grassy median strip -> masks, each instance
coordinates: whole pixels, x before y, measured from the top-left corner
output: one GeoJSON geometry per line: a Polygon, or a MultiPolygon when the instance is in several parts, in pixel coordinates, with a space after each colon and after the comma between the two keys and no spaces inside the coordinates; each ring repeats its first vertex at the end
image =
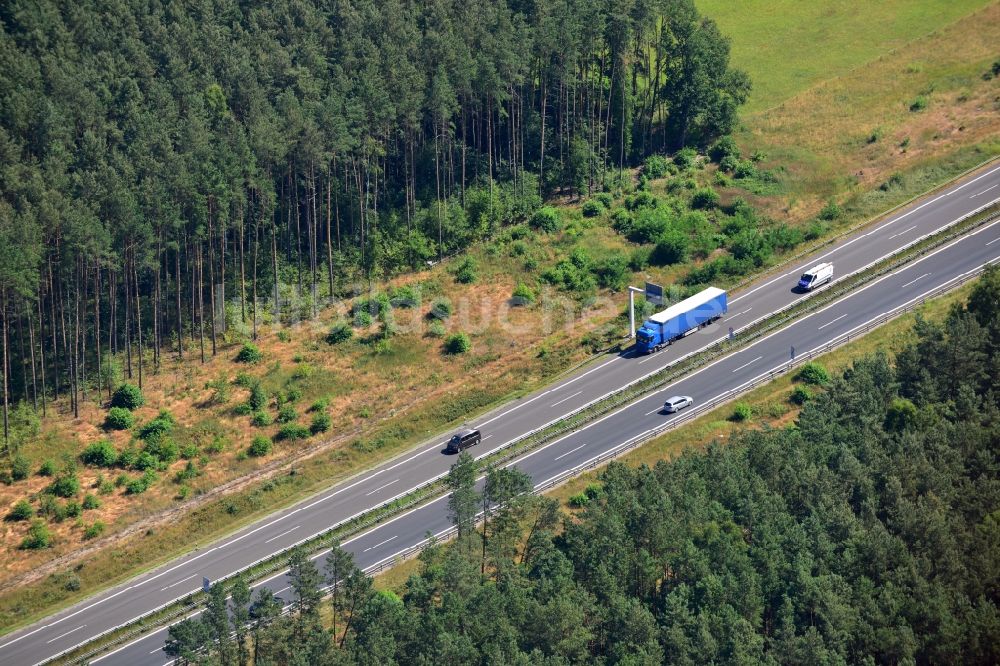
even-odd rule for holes
{"type": "MultiPolygon", "coordinates": [[[[877,279],[976,228],[1000,217],[1000,204],[993,205],[964,219],[940,233],[934,234],[883,260],[784,310],[757,321],[741,331],[734,339],[724,339],[676,363],[637,381],[558,421],[514,441],[508,446],[481,459],[482,466],[503,464],[578,428],[709,363],[738,348],[746,346],[808,312],[817,310],[845,296],[857,288],[877,279]]],[[[343,540],[361,532],[392,516],[441,496],[446,489],[441,479],[426,484],[407,494],[297,545],[310,551],[320,551],[334,539],[343,540]]],[[[83,661],[124,642],[147,630],[182,617],[200,606],[204,601],[200,592],[161,610],[154,616],[140,620],[66,655],[60,661],[72,662],[83,661]],[[159,624],[152,624],[155,617],[159,624]]],[[[237,574],[251,580],[258,580],[284,567],[288,551],[284,551],[237,574]]]]}

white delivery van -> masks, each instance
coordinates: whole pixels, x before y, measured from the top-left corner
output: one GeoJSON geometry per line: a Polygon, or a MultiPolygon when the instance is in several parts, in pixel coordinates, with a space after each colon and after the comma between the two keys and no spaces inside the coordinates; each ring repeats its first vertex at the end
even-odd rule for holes
{"type": "Polygon", "coordinates": [[[821,263],[810,269],[802,275],[798,283],[798,287],[804,291],[808,291],[831,281],[833,276],[833,263],[821,263]]]}

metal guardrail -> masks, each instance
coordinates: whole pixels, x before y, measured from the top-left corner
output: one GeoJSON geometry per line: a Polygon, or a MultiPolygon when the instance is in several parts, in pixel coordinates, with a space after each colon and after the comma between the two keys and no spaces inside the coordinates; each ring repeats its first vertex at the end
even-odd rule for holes
{"type": "MultiPolygon", "coordinates": [[[[861,326],[855,328],[759,377],[726,392],[669,422],[627,442],[536,486],[530,493],[541,494],[564,483],[568,480],[583,473],[600,467],[607,462],[633,450],[663,434],[699,417],[745,393],[770,382],[789,371],[857,338],[861,337],[901,315],[912,311],[925,304],[927,300],[944,294],[979,276],[985,269],[985,265],[941,286],[917,300],[896,308],[861,326]]],[[[424,540],[364,570],[368,575],[377,574],[422,551],[428,542],[424,540]]],[[[445,539],[456,533],[453,527],[438,534],[436,538],[445,539]]]]}
{"type": "MultiPolygon", "coordinates": [[[[757,319],[733,332],[737,335],[767,320],[773,320],[771,324],[750,335],[738,338],[742,347],[783,325],[791,318],[782,316],[793,310],[807,305],[814,309],[840,298],[850,291],[912,261],[914,257],[904,256],[907,250],[943,232],[938,230],[913,240],[888,258],[881,258],[845,275],[834,284],[843,287],[838,290],[829,288],[817,293],[825,297],[801,299],[757,319]],[[891,262],[863,281],[849,284],[849,280],[886,261],[891,262]]],[[[600,403],[604,408],[592,417],[604,414],[636,398],[632,389],[658,374],[663,375],[642,390],[643,394],[655,390],[682,375],[710,362],[728,350],[728,338],[723,338],[685,355],[664,367],[634,380],[614,391],[592,400],[556,421],[570,421],[600,403]],[[699,354],[705,354],[705,358],[692,366],[684,365],[673,373],[668,370],[699,354]]],[[[231,573],[220,581],[231,580],[252,569],[270,561],[270,565],[256,572],[256,577],[262,577],[286,567],[284,558],[292,550],[310,542],[325,540],[359,516],[353,516],[319,533],[306,537],[278,552],[264,557],[231,573]]],[[[380,513],[408,496],[413,498],[394,507],[399,512],[413,507],[431,498],[419,494],[437,484],[446,473],[442,473],[399,496],[391,498],[364,512],[369,518],[357,524],[342,536],[353,536],[384,519],[380,513]]],[[[624,447],[608,452],[607,457],[593,461],[591,466],[557,477],[550,487],[635,447],[666,430],[694,418],[712,405],[720,404],[759,384],[738,388],[687,414],[661,429],[624,447]]],[[[150,629],[142,623],[177,603],[177,599],[165,603],[121,625],[105,630],[88,642],[94,642],[132,625],[138,625],[136,629],[115,640],[112,645],[118,645],[150,629]]],[[[554,423],[550,422],[510,440],[503,448],[506,452],[490,463],[502,464],[521,456],[529,449],[517,448],[518,444],[552,427],[554,423]]],[[[998,204],[990,202],[958,218],[944,228],[946,232],[935,245],[922,251],[921,255],[966,232],[955,230],[961,223],[998,204]]],[[[368,567],[364,573],[378,573],[424,548],[426,541],[398,553],[388,561],[368,567]]],[[[193,612],[204,603],[196,600],[157,620],[156,627],[193,612]]],[[[532,448],[579,428],[587,420],[555,429],[538,442],[534,442],[532,448]]],[[[72,661],[79,663],[106,651],[110,645],[105,645],[87,652],[72,661]]],[[[897,313],[869,323],[864,333],[885,323],[897,313]]],[[[64,650],[41,663],[51,662],[75,650],[78,646],[64,650]]],[[[789,368],[816,355],[815,351],[789,362],[789,368]]],[[[999,209],[979,222],[978,227],[1000,217],[999,209]]],[[[760,383],[769,381],[774,377],[766,377],[760,383]]]]}

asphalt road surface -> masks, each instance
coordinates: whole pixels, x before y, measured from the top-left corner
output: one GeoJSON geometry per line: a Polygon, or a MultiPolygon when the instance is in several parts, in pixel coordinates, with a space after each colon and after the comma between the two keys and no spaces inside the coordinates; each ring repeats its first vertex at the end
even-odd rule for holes
{"type": "MultiPolygon", "coordinates": [[[[213,581],[308,538],[447,472],[455,457],[443,455],[444,436],[231,535],[0,640],[0,663],[15,665],[41,663],[141,614],[200,589],[203,577],[213,581]]],[[[615,355],[601,359],[553,385],[491,412],[470,424],[481,429],[484,441],[472,450],[478,458],[641,377],[661,369],[757,319],[807,296],[793,291],[799,275],[820,261],[834,262],[836,279],[870,264],[1000,198],[1000,166],[991,166],[813,255],[730,296],[727,316],[651,356],[615,355]]],[[[516,464],[538,484],[558,476],[607,451],[626,444],[677,415],[661,414],[663,398],[675,394],[694,396],[695,407],[788,361],[792,348],[803,354],[956,277],[1000,256],[1000,227],[991,224],[787,327],[520,459],[516,464]]],[[[394,558],[399,552],[448,527],[445,498],[390,520],[345,544],[363,569],[394,558]]],[[[161,650],[166,632],[161,629],[91,662],[105,664],[158,664],[170,661],[161,650]]],[[[287,580],[280,574],[263,583],[287,598],[287,580]]]]}

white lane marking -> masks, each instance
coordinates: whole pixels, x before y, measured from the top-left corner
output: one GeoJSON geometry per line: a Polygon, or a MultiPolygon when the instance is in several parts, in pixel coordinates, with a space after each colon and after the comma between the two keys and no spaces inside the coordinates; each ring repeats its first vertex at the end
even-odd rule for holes
{"type": "MultiPolygon", "coordinates": [[[[594,460],[601,456],[626,446],[634,440],[643,436],[654,429],[650,429],[645,432],[633,437],[628,440],[605,451],[599,453],[594,457],[577,466],[577,468],[585,466],[594,460]]],[[[416,507],[396,517],[364,534],[360,534],[341,545],[345,545],[364,536],[373,532],[414,512],[425,508],[430,505],[426,505],[421,507],[416,507]]],[[[600,419],[581,429],[584,430],[597,423],[613,416],[616,414],[626,410],[646,398],[639,398],[631,403],[600,419]]],[[[542,451],[579,432],[578,430],[576,433],[570,433],[528,454],[525,458],[542,451]]],[[[955,241],[917,261],[917,263],[954,245],[968,237],[968,236],[963,237],[955,240],[955,241]]],[[[388,561],[400,554],[409,550],[411,547],[406,547],[372,565],[373,567],[377,566],[383,562],[388,561]]],[[[767,339],[774,336],[791,327],[795,322],[787,326],[766,336],[752,345],[755,346],[762,343],[767,339]]],[[[887,275],[863,287],[850,295],[853,296],[864,291],[885,279],[891,276],[887,275]]],[[[536,488],[552,480],[568,474],[573,470],[566,470],[536,485],[536,488]]],[[[277,573],[266,579],[258,583],[255,587],[262,585],[271,580],[287,573],[287,570],[277,573]]],[[[686,377],[687,379],[694,375],[699,374],[704,371],[725,359],[721,359],[712,363],[686,377]]],[[[816,313],[809,314],[802,319],[806,319],[814,315],[834,307],[835,303],[820,310],[816,313]]],[[[938,287],[935,287],[909,302],[915,302],[938,287]]],[[[433,536],[439,537],[448,532],[451,528],[446,528],[433,536]]],[[[130,643],[113,652],[93,660],[96,661],[127,647],[130,643]]],[[[313,559],[317,559],[328,552],[328,548],[314,556],[313,559]]],[[[447,498],[443,496],[429,503],[431,504],[442,501],[447,498]]],[[[980,231],[986,231],[998,223],[994,222],[980,231]]],[[[665,422],[663,425],[668,425],[680,417],[676,417],[665,422]]],[[[766,371],[750,382],[765,375],[770,371],[766,371]]],[[[427,538],[416,544],[418,546],[427,541],[427,538]]],[[[514,464],[521,461],[512,461],[508,466],[514,464]]],[[[970,235],[973,236],[980,232],[977,231],[970,235]]],[[[201,612],[199,611],[191,615],[193,616],[201,612]]],[[[132,642],[142,640],[141,637],[132,642]]],[[[666,386],[663,390],[670,387],[666,386]]],[[[862,323],[858,328],[864,325],[862,323]]],[[[283,588],[281,591],[289,588],[283,588]]],[[[776,366],[779,368],[784,366],[776,366]]]]}
{"type": "Polygon", "coordinates": [[[992,185],[994,186],[989,187],[982,191],[976,194],[970,196],[969,198],[974,198],[983,194],[997,187],[999,185],[997,184],[992,185]]]}
{"type": "Polygon", "coordinates": [[[652,414],[661,412],[664,408],[663,405],[659,406],[655,409],[646,413],[645,416],[647,416],[652,415],[652,414]]]}
{"type": "Polygon", "coordinates": [[[266,544],[290,533],[300,527],[298,524],[290,529],[269,539],[264,542],[266,544]]]}
{"type": "Polygon", "coordinates": [[[520,403],[508,410],[490,419],[479,424],[479,429],[486,425],[538,399],[551,392],[551,390],[547,390],[532,398],[520,403]]]}
{"type": "Polygon", "coordinates": [[[586,446],[586,443],[585,443],[565,453],[558,456],[552,460],[557,461],[566,456],[586,446]]]}
{"type": "MultiPolygon", "coordinates": [[[[43,626],[36,629],[34,631],[28,632],[0,646],[0,650],[1,649],[21,640],[38,632],[48,628],[64,621],[87,610],[121,594],[142,584],[148,581],[166,574],[173,570],[190,562],[200,558],[219,548],[229,544],[223,544],[223,546],[215,547],[209,549],[188,561],[180,563],[174,567],[171,568],[149,579],[140,582],[135,585],[127,587],[109,596],[94,602],[94,603],[82,608],[75,612],[71,614],[61,618],[48,625],[43,626]]],[[[994,222],[981,229],[970,234],[959,238],[945,246],[927,255],[919,260],[913,264],[911,264],[911,267],[917,263],[919,263],[924,260],[947,249],[961,241],[976,235],[993,227],[993,226],[998,223],[994,222]]],[[[350,488],[371,478],[372,477],[368,477],[368,479],[363,479],[360,481],[347,487],[339,489],[330,495],[326,497],[320,499],[312,503],[306,507],[303,507],[292,512],[293,513],[303,509],[308,508],[340,493],[350,488]]],[[[952,193],[988,175],[989,175],[998,170],[1000,170],[1000,166],[995,168],[968,182],[956,188],[950,193],[952,193]]],[[[524,457],[529,457],[534,454],[542,451],[557,443],[563,439],[572,435],[572,434],[576,434],[580,431],[577,431],[577,433],[570,433],[559,439],[530,453],[524,457]]],[[[232,543],[249,535],[266,527],[271,524],[273,524],[287,516],[283,516],[276,519],[267,525],[264,525],[247,533],[247,534],[242,535],[233,541],[228,543],[232,543]]],[[[593,422],[589,425],[593,425],[610,417],[619,412],[629,408],[631,405],[636,403],[640,401],[645,398],[641,398],[621,408],[615,412],[597,421],[593,422]]],[[[711,367],[725,359],[720,359],[719,361],[714,362],[691,374],[684,378],[687,379],[711,367]]],[[[878,280],[877,280],[853,293],[855,294],[859,293],[885,279],[890,276],[887,276],[878,280]]],[[[761,343],[767,339],[782,332],[785,329],[781,329],[773,333],[768,335],[754,343],[755,345],[761,343]]],[[[408,460],[411,460],[416,457],[434,449],[428,449],[417,453],[408,460]]],[[[404,513],[397,517],[401,518],[406,515],[413,511],[417,510],[417,507],[409,512],[404,513]]],[[[284,575],[282,574],[286,572],[279,572],[267,580],[269,580],[280,575],[284,575]]],[[[912,210],[900,217],[902,217],[911,213],[918,209],[924,207],[922,206],[912,210]]],[[[821,309],[821,310],[817,312],[820,312],[824,311],[830,307],[833,307],[834,304],[832,304],[826,308],[821,309]]],[[[606,363],[599,367],[584,374],[590,374],[588,373],[593,371],[601,368],[606,363]]],[[[386,470],[380,470],[375,472],[372,476],[380,473],[386,470]]],[[[394,467],[403,464],[408,461],[403,461],[392,467],[394,467]]],[[[327,551],[323,551],[315,557],[319,557],[327,551]]],[[[812,316],[818,313],[812,313],[814,314],[807,315],[805,318],[812,316]]],[[[544,395],[544,393],[537,396],[531,400],[536,399],[542,395],[544,395]]],[[[622,357],[616,357],[616,359],[612,359],[609,363],[622,357]]],[[[731,303],[738,299],[731,299],[731,303]]],[[[105,657],[100,657],[92,661],[94,661],[105,657]]],[[[841,248],[847,245],[848,244],[843,244],[841,248]]],[[[667,367],[673,363],[671,363],[664,367],[667,367]]],[[[527,404],[528,400],[526,402],[521,404],[527,404]]],[[[359,515],[365,512],[361,512],[357,515],[359,515]]],[[[359,537],[354,537],[357,538],[364,535],[359,535],[359,537]]],[[[509,463],[514,465],[514,462],[509,463]]],[[[927,203],[934,203],[932,201],[927,203]]],[[[655,370],[654,373],[659,371],[655,370]]],[[[509,412],[514,410],[508,410],[509,412]]],[[[265,580],[261,583],[266,582],[265,580]]],[[[886,224],[882,226],[887,226],[886,224]]],[[[602,453],[598,455],[603,455],[602,453]]],[[[112,652],[108,654],[113,654],[112,652]]],[[[669,421],[666,423],[670,423],[669,421]]],[[[107,655],[103,655],[106,657],[107,655]]],[[[579,376],[582,377],[583,375],[579,376]]],[[[117,652],[118,650],[114,651],[117,652]]],[[[940,195],[943,196],[945,195],[940,195]]],[[[926,205],[928,204],[923,204],[926,205]]],[[[926,292],[929,293],[931,292],[926,292]]],[[[746,295],[748,294],[743,294],[746,295]]],[[[500,417],[495,417],[498,418],[500,417]]],[[[619,447],[614,447],[617,448],[619,447]]],[[[615,449],[610,449],[613,450],[615,449]]],[[[141,639],[136,639],[139,640],[141,639]]]]}
{"type": "Polygon", "coordinates": [[[795,271],[783,274],[761,285],[734,298],[728,300],[730,304],[731,304],[775,282],[793,274],[793,273],[795,271]]]}
{"type": "Polygon", "coordinates": [[[398,478],[385,484],[371,491],[365,495],[366,497],[378,492],[383,489],[401,480],[398,478]]]}
{"type": "Polygon", "coordinates": [[[195,577],[196,574],[194,574],[165,587],[161,588],[161,592],[180,584],[195,577]]]}
{"type": "Polygon", "coordinates": [[[148,653],[150,654],[155,654],[162,651],[163,649],[163,647],[159,647],[148,653]]]}
{"type": "Polygon", "coordinates": [[[550,407],[554,407],[567,401],[575,397],[580,395],[583,391],[582,390],[578,392],[559,401],[550,405],[550,407]]]}
{"type": "Polygon", "coordinates": [[[829,322],[818,327],[818,330],[821,330],[846,317],[849,315],[846,313],[830,321],[829,322]]]}
{"type": "Polygon", "coordinates": [[[733,373],[745,368],[759,360],[762,359],[762,356],[758,356],[752,360],[738,367],[731,371],[733,373]]]}
{"type": "Polygon", "coordinates": [[[482,441],[484,441],[492,437],[493,435],[493,433],[482,438],[482,441]]]}
{"type": "Polygon", "coordinates": [[[46,642],[46,644],[49,644],[81,629],[88,625],[81,625],[81,626],[66,632],[46,642]]]}
{"type": "Polygon", "coordinates": [[[617,356],[598,366],[567,381],[560,386],[564,387],[594,372],[603,368],[607,365],[625,357],[623,356],[617,356]]]}
{"type": "Polygon", "coordinates": [[[395,535],[381,542],[363,550],[362,552],[367,552],[374,549],[384,545],[398,538],[398,535],[395,535]]]}
{"type": "Polygon", "coordinates": [[[895,238],[906,233],[915,229],[916,229],[917,225],[914,225],[909,228],[905,230],[896,233],[888,238],[890,240],[895,238]]]}
{"type": "Polygon", "coordinates": [[[931,274],[931,273],[928,272],[923,274],[916,278],[900,286],[900,289],[904,288],[911,285],[917,281],[931,274]]]}
{"type": "MultiPolygon", "coordinates": [[[[1000,170],[999,165],[975,178],[970,180],[955,188],[905,212],[867,234],[860,234],[820,256],[811,258],[807,263],[811,265],[815,262],[822,260],[841,250],[855,242],[878,232],[933,203],[970,185],[1000,170]]],[[[728,300],[731,304],[769,285],[778,280],[795,273],[797,271],[791,271],[753,289],[728,300]]],[[[891,252],[875,260],[880,261],[895,252],[891,252]]],[[[934,231],[939,231],[951,224],[939,227],[934,231]]]]}
{"type": "Polygon", "coordinates": [[[1000,241],[1000,238],[998,238],[988,242],[987,241],[986,246],[992,245],[992,244],[997,242],[1000,241]]]}
{"type": "Polygon", "coordinates": [[[730,319],[730,320],[735,317],[741,316],[750,312],[753,308],[751,307],[739,313],[732,315],[727,318],[730,319]]]}
{"type": "MultiPolygon", "coordinates": [[[[591,462],[604,455],[626,446],[636,439],[640,438],[656,428],[652,428],[625,441],[618,445],[599,453],[592,458],[578,465],[572,469],[563,471],[547,480],[535,485],[536,488],[552,480],[566,475],[570,473],[575,469],[584,467],[591,462]]],[[[426,506],[416,507],[396,517],[391,519],[386,523],[374,528],[365,534],[361,534],[341,544],[345,545],[364,536],[373,532],[414,512],[425,508],[430,505],[424,505],[426,506]]],[[[998,223],[994,222],[981,230],[974,232],[968,236],[964,236],[935,251],[918,260],[916,264],[956,244],[969,237],[976,235],[981,231],[985,231],[991,228],[998,223]]],[[[636,400],[608,415],[582,428],[581,431],[586,429],[619,413],[626,410],[645,399],[645,397],[636,400]]],[[[523,458],[529,457],[546,449],[575,434],[579,434],[580,430],[576,432],[568,434],[530,453],[523,458]]],[[[787,326],[766,336],[752,345],[755,346],[762,343],[767,339],[779,334],[792,326],[798,322],[793,322],[787,326]]],[[[891,276],[891,274],[878,279],[856,291],[851,294],[848,298],[868,289],[891,276]]],[[[407,547],[381,560],[370,567],[373,568],[384,562],[388,561],[394,558],[398,555],[409,550],[412,547],[407,547]]],[[[726,359],[720,359],[720,360],[712,363],[684,378],[685,379],[689,379],[690,377],[700,373],[715,365],[726,359]]],[[[258,583],[255,587],[262,585],[271,580],[277,577],[286,574],[287,570],[277,573],[266,579],[258,583]]],[[[809,314],[804,317],[803,320],[825,311],[837,305],[839,303],[834,303],[814,313],[809,314]]],[[[930,293],[939,287],[935,287],[908,302],[910,303],[915,302],[924,296],[930,293]]],[[[750,383],[774,370],[773,369],[762,373],[737,389],[737,390],[746,384],[750,383]]],[[[433,536],[436,537],[440,537],[449,531],[451,528],[445,528],[433,536]]],[[[328,549],[316,554],[312,559],[317,559],[327,553],[328,549]]],[[[442,501],[447,497],[443,496],[429,503],[431,504],[442,501]]],[[[677,419],[679,416],[666,422],[661,425],[668,425],[677,419]]],[[[425,539],[415,545],[419,546],[429,540],[425,539]]],[[[510,466],[522,460],[513,461],[506,466],[510,466]]],[[[785,365],[781,364],[774,369],[778,369],[785,365]]],[[[866,324],[861,324],[852,331],[866,324]]],[[[118,650],[120,650],[128,646],[124,646],[118,650]]],[[[660,390],[665,390],[668,386],[660,390]]],[[[289,588],[283,588],[281,591],[289,588]]],[[[97,659],[103,658],[102,656],[97,659]]]]}

